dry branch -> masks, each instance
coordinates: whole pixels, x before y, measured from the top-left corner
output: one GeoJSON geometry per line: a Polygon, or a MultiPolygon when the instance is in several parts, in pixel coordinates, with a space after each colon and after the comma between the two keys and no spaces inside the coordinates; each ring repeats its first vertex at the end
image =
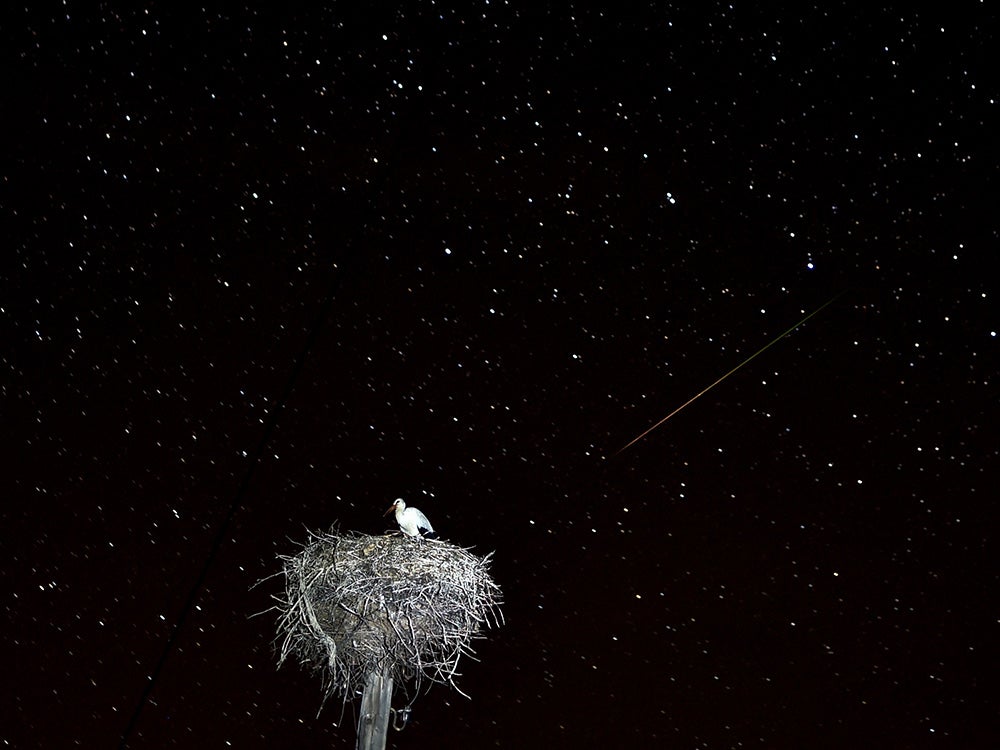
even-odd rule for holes
{"type": "Polygon", "coordinates": [[[475,653],[470,644],[487,627],[496,627],[502,620],[500,590],[488,573],[490,554],[482,558],[450,543],[397,536],[340,535],[332,532],[311,535],[310,542],[295,557],[281,557],[285,576],[285,598],[279,601],[279,665],[293,655],[302,665],[321,673],[327,694],[341,694],[346,701],[362,690],[369,673],[383,673],[398,682],[414,678],[418,691],[422,680],[455,686],[459,658],[475,653]]]}

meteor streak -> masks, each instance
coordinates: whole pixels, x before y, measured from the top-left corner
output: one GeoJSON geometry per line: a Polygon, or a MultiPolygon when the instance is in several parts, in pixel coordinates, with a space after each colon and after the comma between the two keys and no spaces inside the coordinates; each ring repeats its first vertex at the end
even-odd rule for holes
{"type": "Polygon", "coordinates": [[[629,442],[612,455],[617,456],[639,441],[714,387],[743,367],[787,335],[791,333],[832,303],[844,293],[840,292],[818,308],[803,318],[739,364],[689,399],[629,442]]]}

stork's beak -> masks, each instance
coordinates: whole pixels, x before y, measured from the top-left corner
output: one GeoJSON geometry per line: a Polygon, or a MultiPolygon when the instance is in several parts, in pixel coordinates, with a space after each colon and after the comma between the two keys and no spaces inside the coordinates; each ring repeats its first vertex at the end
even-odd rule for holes
{"type": "Polygon", "coordinates": [[[385,513],[384,512],[383,517],[387,516],[387,515],[395,509],[395,504],[393,504],[393,505],[389,507],[385,513]]]}

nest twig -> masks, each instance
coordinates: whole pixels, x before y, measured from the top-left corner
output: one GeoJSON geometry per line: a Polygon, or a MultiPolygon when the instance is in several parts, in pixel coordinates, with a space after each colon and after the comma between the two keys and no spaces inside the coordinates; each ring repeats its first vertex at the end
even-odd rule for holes
{"type": "Polygon", "coordinates": [[[302,664],[322,674],[327,695],[339,693],[347,700],[362,690],[368,673],[381,672],[398,682],[416,679],[418,692],[423,680],[449,685],[461,693],[455,683],[460,658],[475,654],[470,644],[485,628],[501,624],[500,590],[487,571],[491,555],[480,558],[450,543],[397,536],[342,535],[331,533],[312,534],[309,544],[295,557],[282,557],[285,579],[285,598],[279,601],[279,665],[292,655],[302,664]]]}

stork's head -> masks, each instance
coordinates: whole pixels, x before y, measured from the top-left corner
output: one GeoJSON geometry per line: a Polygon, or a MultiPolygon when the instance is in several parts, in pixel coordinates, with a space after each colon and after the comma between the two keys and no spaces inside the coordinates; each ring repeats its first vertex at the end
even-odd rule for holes
{"type": "Polygon", "coordinates": [[[387,515],[391,512],[396,511],[400,511],[404,510],[406,506],[404,500],[401,498],[397,498],[387,510],[383,515],[387,515]]]}

